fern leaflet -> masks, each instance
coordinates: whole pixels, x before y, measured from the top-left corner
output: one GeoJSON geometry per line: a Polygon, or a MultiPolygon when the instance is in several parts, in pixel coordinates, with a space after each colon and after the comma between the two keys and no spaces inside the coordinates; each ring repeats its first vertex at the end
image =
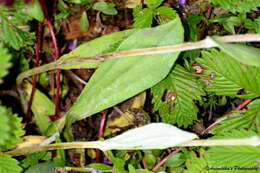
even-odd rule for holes
{"type": "Polygon", "coordinates": [[[0,83],[2,83],[1,77],[2,78],[6,76],[8,72],[7,70],[11,65],[10,61],[11,57],[7,52],[7,50],[2,46],[4,45],[0,43],[0,58],[1,56],[0,63],[0,83]]]}
{"type": "Polygon", "coordinates": [[[176,123],[180,126],[186,127],[192,123],[197,117],[198,109],[194,102],[196,100],[201,101],[201,96],[204,95],[204,91],[202,89],[198,84],[195,76],[188,72],[181,66],[177,65],[169,75],[162,81],[151,89],[153,96],[154,111],[158,111],[164,122],[172,123],[176,123]],[[167,93],[165,99],[164,96],[165,92],[167,93]]]}
{"type": "Polygon", "coordinates": [[[17,160],[8,155],[0,153],[0,172],[3,173],[18,173],[22,172],[22,168],[18,166],[19,162],[17,160]]]}
{"type": "Polygon", "coordinates": [[[214,128],[211,132],[215,134],[222,134],[225,132],[232,131],[230,130],[241,128],[248,128],[246,129],[253,127],[260,127],[260,99],[256,99],[258,100],[255,100],[248,105],[248,110],[243,114],[242,112],[242,116],[236,117],[231,117],[227,119],[222,121],[221,124],[214,128]]]}
{"type": "Polygon", "coordinates": [[[213,92],[217,95],[221,95],[234,97],[249,98],[254,98],[260,95],[260,69],[256,67],[244,65],[235,60],[226,54],[220,51],[214,49],[210,51],[206,51],[202,52],[203,58],[197,58],[197,62],[201,64],[205,71],[201,75],[202,82],[205,86],[205,89],[209,92],[213,92]],[[243,91],[242,95],[239,94],[240,91],[243,91]]]}
{"type": "Polygon", "coordinates": [[[0,117],[1,129],[0,134],[1,138],[0,139],[0,149],[3,150],[9,149],[14,147],[15,145],[16,144],[21,141],[21,136],[24,135],[24,131],[22,130],[21,123],[22,118],[17,117],[17,115],[12,113],[12,111],[3,106],[0,106],[0,117]]]}
{"type": "MultiPolygon", "coordinates": [[[[260,147],[258,146],[221,146],[217,147],[212,147],[208,150],[207,154],[207,160],[210,167],[228,167],[228,168],[237,166],[247,168],[255,168],[259,165],[258,161],[260,154],[260,147]]],[[[233,130],[229,132],[213,137],[215,139],[225,139],[244,138],[253,136],[257,136],[257,133],[253,131],[249,131],[245,129],[240,129],[238,130],[233,130]]]]}

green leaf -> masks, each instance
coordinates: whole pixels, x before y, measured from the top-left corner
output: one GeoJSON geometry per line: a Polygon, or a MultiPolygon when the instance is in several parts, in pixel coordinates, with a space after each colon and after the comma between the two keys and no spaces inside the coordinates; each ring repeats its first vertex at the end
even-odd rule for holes
{"type": "Polygon", "coordinates": [[[88,19],[87,14],[86,12],[83,12],[80,19],[80,28],[83,32],[87,32],[89,27],[89,23],[88,19]]]}
{"type": "Polygon", "coordinates": [[[166,164],[167,167],[176,167],[180,166],[185,162],[185,158],[183,154],[181,153],[177,153],[173,155],[167,159],[166,164]]]}
{"type": "Polygon", "coordinates": [[[260,95],[260,69],[256,67],[244,65],[235,60],[231,57],[223,52],[213,49],[210,51],[202,51],[202,58],[197,59],[197,62],[202,65],[203,70],[203,74],[200,75],[202,83],[204,84],[205,88],[208,92],[213,92],[217,95],[222,95],[234,97],[236,96],[239,97],[253,98],[260,95]],[[243,89],[242,95],[239,95],[239,91],[243,89]]]}
{"type": "Polygon", "coordinates": [[[11,57],[9,53],[8,54],[7,49],[6,49],[2,46],[4,45],[0,43],[0,58],[1,56],[0,63],[0,83],[2,83],[2,82],[1,78],[5,77],[8,73],[8,67],[9,69],[11,65],[10,61],[11,57]]]}
{"type": "Polygon", "coordinates": [[[101,163],[93,163],[88,166],[90,167],[100,171],[107,171],[112,170],[112,167],[108,165],[101,163]]]}
{"type": "Polygon", "coordinates": [[[176,11],[171,8],[171,7],[166,6],[162,6],[156,9],[157,16],[158,14],[159,16],[160,23],[166,23],[170,21],[171,20],[172,20],[177,17],[176,11]]]}
{"type": "Polygon", "coordinates": [[[41,8],[40,4],[38,0],[35,0],[30,3],[26,5],[26,13],[31,17],[39,21],[39,22],[43,22],[44,20],[44,15],[41,8]]]}
{"type": "MultiPolygon", "coordinates": [[[[133,29],[130,29],[132,30],[120,31],[122,32],[117,32],[107,35],[105,35],[101,37],[82,44],[75,49],[69,53],[62,56],[59,60],[60,61],[70,60],[71,59],[83,57],[94,56],[94,55],[107,53],[115,51],[122,41],[128,37],[137,30],[133,29]]],[[[85,64],[79,63],[78,65],[74,66],[69,65],[62,68],[65,69],[69,69],[88,68],[97,68],[100,64],[100,62],[96,62],[89,64],[85,64]]]]}
{"type": "Polygon", "coordinates": [[[231,57],[244,64],[249,65],[260,67],[260,49],[243,45],[235,44],[223,43],[218,41],[214,39],[211,39],[220,49],[231,57]]]}
{"type": "Polygon", "coordinates": [[[22,128],[22,123],[21,125],[22,118],[18,117],[17,115],[12,113],[11,109],[7,109],[6,107],[0,105],[0,125],[1,123],[0,132],[0,137],[1,135],[0,142],[0,148],[1,150],[5,150],[13,148],[17,143],[22,141],[21,136],[24,135],[24,132],[22,128]]]}
{"type": "MultiPolygon", "coordinates": [[[[179,52],[173,53],[159,55],[135,56],[119,59],[113,59],[105,61],[95,72],[75,103],[67,113],[67,121],[68,125],[77,120],[83,119],[96,113],[119,103],[151,87],[163,79],[168,73],[178,56],[179,52]]],[[[179,17],[177,19],[167,24],[152,28],[142,29],[132,35],[122,42],[117,51],[127,50],[131,49],[140,48],[163,46],[181,43],[183,40],[183,30],[179,17]]]]}
{"type": "Polygon", "coordinates": [[[148,7],[148,8],[153,9],[158,8],[156,7],[160,6],[160,4],[164,1],[162,0],[147,0],[146,3],[148,7]]]}
{"type": "Polygon", "coordinates": [[[194,102],[196,100],[201,100],[201,96],[205,94],[201,87],[198,83],[196,77],[190,73],[186,71],[182,66],[177,65],[169,75],[162,81],[151,89],[153,94],[153,98],[152,102],[154,105],[154,111],[158,111],[164,122],[171,123],[176,123],[180,126],[186,127],[192,124],[194,120],[197,120],[198,109],[194,102]],[[166,93],[166,96],[163,95],[166,93]]]}
{"type": "Polygon", "coordinates": [[[18,165],[20,163],[17,160],[8,155],[0,153],[0,172],[3,173],[20,173],[22,172],[22,168],[18,165]]]}
{"type": "Polygon", "coordinates": [[[238,12],[240,13],[244,13],[248,12],[252,10],[257,11],[257,7],[260,7],[260,1],[256,0],[242,0],[244,1],[236,0],[209,0],[215,5],[220,6],[220,7],[228,10],[234,13],[238,12]]]}
{"type": "MultiPolygon", "coordinates": [[[[209,165],[209,167],[221,167],[219,168],[228,167],[234,167],[236,166],[244,168],[254,168],[258,166],[259,164],[260,147],[258,146],[224,146],[218,147],[210,147],[210,148],[207,153],[207,161],[209,165]]],[[[227,139],[242,138],[260,135],[252,131],[244,129],[240,129],[238,130],[233,130],[229,132],[216,136],[212,139],[227,139]]]]}
{"type": "MultiPolygon", "coordinates": [[[[153,19],[154,14],[152,10],[147,8],[144,9],[139,11],[137,11],[133,13],[134,15],[134,24],[133,24],[135,28],[142,28],[151,27],[153,19]]],[[[135,8],[136,9],[139,7],[135,8]]]]}
{"type": "MultiPolygon", "coordinates": [[[[33,100],[31,109],[32,109],[36,123],[40,130],[43,135],[49,136],[53,134],[62,128],[63,128],[64,123],[65,119],[63,118],[60,119],[54,122],[51,121],[49,117],[49,115],[54,115],[55,111],[55,106],[50,99],[41,92],[40,91],[36,89],[33,100]]],[[[32,85],[28,82],[27,81],[24,85],[24,90],[26,94],[26,100],[28,101],[30,97],[32,88],[32,85]]]]}
{"type": "Polygon", "coordinates": [[[133,165],[129,164],[128,167],[129,173],[137,173],[133,165]]]}
{"type": "Polygon", "coordinates": [[[21,164],[23,168],[27,168],[31,166],[37,165],[38,164],[40,160],[45,161],[50,160],[51,158],[51,153],[49,152],[37,152],[39,153],[34,153],[26,155],[26,158],[21,161],[21,164]]]}
{"type": "Polygon", "coordinates": [[[117,11],[114,6],[116,5],[114,3],[100,2],[96,2],[93,6],[92,8],[96,10],[100,11],[105,14],[112,15],[116,15],[117,13],[117,11]]]}
{"type": "MultiPolygon", "coordinates": [[[[186,160],[186,167],[187,169],[182,173],[208,173],[207,166],[208,165],[205,158],[205,151],[203,150],[201,150],[199,154],[200,154],[199,157],[197,157],[195,152],[191,151],[190,154],[189,159],[186,160]]],[[[209,172],[211,173],[215,173],[215,171],[213,172],[209,172]]]]}
{"type": "Polygon", "coordinates": [[[234,129],[245,128],[247,128],[260,127],[259,120],[257,125],[257,119],[255,118],[260,117],[260,99],[256,99],[248,105],[248,110],[244,113],[242,112],[240,116],[236,117],[231,117],[225,120],[221,121],[220,125],[219,125],[213,129],[212,130],[211,132],[214,134],[222,134],[226,132],[229,132],[234,129]]]}
{"type": "Polygon", "coordinates": [[[55,168],[55,164],[51,162],[44,162],[46,163],[41,163],[29,168],[26,172],[25,170],[25,173],[56,173],[55,168]]]}

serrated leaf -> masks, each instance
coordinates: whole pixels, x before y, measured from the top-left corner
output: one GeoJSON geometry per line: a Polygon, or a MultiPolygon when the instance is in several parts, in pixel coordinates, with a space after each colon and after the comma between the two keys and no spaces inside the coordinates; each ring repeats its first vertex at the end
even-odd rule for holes
{"type": "Polygon", "coordinates": [[[225,120],[221,121],[220,125],[219,125],[210,131],[214,134],[222,134],[226,132],[228,132],[234,129],[243,128],[250,128],[254,126],[256,127],[260,127],[260,122],[257,122],[255,118],[260,117],[260,99],[256,99],[248,105],[248,110],[244,113],[242,112],[240,116],[236,117],[231,117],[225,120]]]}
{"type": "MultiPolygon", "coordinates": [[[[210,167],[235,167],[235,166],[247,168],[255,168],[259,164],[258,160],[260,155],[260,147],[258,146],[224,146],[218,147],[212,147],[208,150],[207,155],[207,161],[210,167]]],[[[242,138],[249,137],[259,135],[253,131],[242,129],[238,129],[240,130],[233,130],[231,131],[214,137],[214,139],[223,139],[242,138]]]]}
{"type": "Polygon", "coordinates": [[[9,53],[8,55],[7,49],[6,49],[2,46],[4,45],[0,43],[0,58],[1,56],[0,63],[0,83],[2,83],[2,82],[1,78],[5,77],[8,73],[8,67],[9,69],[11,65],[10,61],[11,57],[9,53]]]}
{"type": "Polygon", "coordinates": [[[6,107],[2,106],[0,106],[1,127],[1,131],[0,148],[1,150],[5,150],[13,148],[16,144],[22,140],[20,136],[24,135],[24,131],[22,129],[22,123],[21,125],[22,118],[20,118],[15,114],[12,113],[11,109],[7,109],[6,107]]]}
{"type": "Polygon", "coordinates": [[[151,90],[153,94],[153,99],[152,101],[154,105],[154,111],[158,111],[164,122],[171,123],[176,123],[180,126],[186,127],[194,122],[197,118],[198,109],[194,102],[196,100],[201,100],[201,96],[205,94],[200,85],[198,85],[197,80],[195,76],[188,72],[181,66],[177,65],[173,70],[168,76],[168,77],[152,88],[151,90]],[[166,98],[164,98],[164,93],[166,93],[166,98]]]}
{"type": "Polygon", "coordinates": [[[151,27],[153,19],[154,14],[152,10],[147,8],[144,9],[134,13],[134,24],[133,24],[135,28],[142,28],[151,27]]]}
{"type": "Polygon", "coordinates": [[[41,163],[29,168],[29,169],[24,172],[27,173],[37,173],[35,172],[40,173],[56,173],[55,169],[53,168],[55,168],[55,164],[51,162],[44,162],[46,163],[41,163]]]}
{"type": "Polygon", "coordinates": [[[96,10],[100,11],[105,14],[111,15],[115,15],[117,14],[117,10],[113,7],[116,5],[112,3],[102,2],[96,2],[93,6],[92,8],[96,10]]]}
{"type": "Polygon", "coordinates": [[[80,19],[80,28],[83,32],[87,32],[89,27],[89,23],[88,19],[87,14],[86,12],[83,12],[80,19]]]}
{"type": "Polygon", "coordinates": [[[197,62],[202,65],[202,67],[204,70],[203,74],[200,75],[202,79],[202,83],[204,84],[205,88],[208,92],[213,92],[217,95],[233,96],[241,97],[252,98],[256,97],[260,95],[260,69],[256,67],[244,65],[235,60],[223,52],[213,49],[210,51],[202,51],[202,58],[197,59],[197,62]],[[242,95],[239,95],[238,91],[242,90],[240,89],[244,89],[242,95]]]}
{"type": "MultiPolygon", "coordinates": [[[[96,113],[121,102],[137,94],[154,85],[164,78],[168,73],[178,56],[179,52],[175,53],[172,53],[160,55],[138,56],[134,56],[120,59],[114,59],[106,61],[97,69],[84,89],[74,105],[72,107],[67,113],[67,120],[68,125],[74,121],[79,120],[92,115],[96,113]]],[[[179,18],[169,23],[153,28],[142,29],[128,37],[125,41],[123,41],[117,50],[118,51],[155,46],[159,46],[177,44],[183,42],[183,29],[179,18]]]]}
{"type": "Polygon", "coordinates": [[[8,155],[0,153],[0,172],[3,173],[20,173],[22,172],[22,168],[18,165],[20,163],[17,160],[8,155]]]}
{"type": "Polygon", "coordinates": [[[162,6],[160,7],[155,10],[157,14],[158,15],[159,15],[160,24],[161,23],[166,23],[171,20],[172,20],[177,16],[176,11],[175,11],[170,7],[166,6],[162,6]]]}
{"type": "Polygon", "coordinates": [[[27,154],[25,160],[24,158],[21,162],[22,167],[24,168],[28,168],[29,166],[33,166],[38,164],[40,160],[46,161],[51,159],[51,153],[49,152],[39,152],[37,153],[27,154]]]}
{"type": "Polygon", "coordinates": [[[129,130],[120,135],[117,136],[106,140],[102,142],[100,148],[104,151],[114,149],[134,150],[139,149],[163,149],[175,146],[192,140],[196,138],[197,136],[196,134],[184,131],[176,127],[169,124],[163,123],[152,123],[147,125],[129,130]]]}
{"type": "Polygon", "coordinates": [[[231,57],[244,64],[254,66],[260,67],[260,49],[243,45],[235,44],[223,43],[211,38],[211,39],[220,49],[231,57]]]}
{"type": "MultiPolygon", "coordinates": [[[[75,58],[86,57],[95,56],[93,55],[108,53],[116,50],[120,43],[130,35],[136,31],[135,29],[130,29],[132,30],[120,31],[122,32],[117,32],[107,35],[105,35],[101,37],[82,44],[75,49],[69,53],[62,56],[59,60],[59,61],[63,61],[75,58]]],[[[88,68],[96,68],[102,63],[98,62],[93,63],[89,64],[85,64],[79,63],[78,65],[74,66],[69,65],[62,68],[65,69],[69,69],[88,68]]]]}
{"type": "MultiPolygon", "coordinates": [[[[54,115],[55,111],[55,106],[50,99],[37,89],[36,89],[32,103],[32,107],[31,108],[35,118],[37,126],[38,126],[42,134],[46,136],[49,136],[56,132],[62,128],[64,124],[65,118],[62,118],[56,121],[52,122],[50,118],[49,117],[50,115],[54,115]]],[[[26,94],[26,98],[24,98],[28,101],[29,100],[32,88],[32,85],[28,82],[27,81],[24,85],[24,90],[26,94]]]]}

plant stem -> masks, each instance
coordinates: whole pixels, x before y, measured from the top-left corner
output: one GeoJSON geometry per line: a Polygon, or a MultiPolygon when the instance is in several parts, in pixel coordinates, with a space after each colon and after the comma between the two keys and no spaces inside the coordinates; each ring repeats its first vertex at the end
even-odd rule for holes
{"type": "MultiPolygon", "coordinates": [[[[38,28],[36,40],[35,51],[35,60],[34,67],[36,67],[40,65],[40,57],[42,46],[42,30],[43,24],[40,22],[38,22],[38,28]]],[[[37,80],[38,76],[36,75],[33,76],[32,89],[31,93],[28,103],[27,111],[25,115],[25,122],[28,122],[30,118],[30,114],[33,98],[35,93],[37,80]]]]}
{"type": "MultiPolygon", "coordinates": [[[[29,70],[22,73],[18,76],[17,81],[18,90],[21,95],[22,100],[23,98],[23,93],[21,85],[24,79],[36,74],[52,70],[62,69],[66,69],[66,67],[80,65],[84,64],[88,65],[89,64],[103,61],[107,59],[126,58],[124,57],[134,56],[169,53],[184,51],[197,49],[208,48],[212,48],[217,46],[209,39],[207,38],[197,42],[191,42],[168,46],[158,47],[146,48],[130,50],[126,51],[114,52],[106,54],[93,56],[89,57],[81,57],[73,58],[62,60],[58,60],[54,62],[38,67],[29,70]]],[[[255,42],[260,41],[260,34],[243,34],[239,35],[235,35],[225,36],[214,38],[218,41],[227,43],[234,42],[255,42]]],[[[27,104],[23,101],[23,106],[27,104]]]]}
{"type": "MultiPolygon", "coordinates": [[[[44,151],[51,150],[63,149],[84,148],[93,148],[102,150],[105,146],[106,145],[110,145],[109,142],[107,143],[104,141],[92,141],[88,142],[70,142],[60,143],[45,145],[38,145],[30,147],[23,148],[17,149],[10,151],[8,151],[5,153],[14,156],[16,156],[23,155],[31,153],[44,151]]],[[[200,146],[244,146],[242,145],[251,146],[258,146],[260,145],[260,141],[259,137],[250,137],[252,138],[234,139],[225,139],[205,140],[197,140],[189,141],[189,142],[178,145],[176,146],[181,147],[200,146]]],[[[138,150],[136,149],[138,148],[129,148],[129,150],[138,150]]],[[[112,148],[116,150],[118,148],[112,148]]],[[[137,149],[142,149],[141,147],[137,149]]]]}
{"type": "Polygon", "coordinates": [[[177,149],[173,151],[168,155],[159,161],[156,165],[152,170],[154,172],[156,172],[169,158],[173,155],[181,151],[180,147],[179,149],[178,147],[177,149]]]}

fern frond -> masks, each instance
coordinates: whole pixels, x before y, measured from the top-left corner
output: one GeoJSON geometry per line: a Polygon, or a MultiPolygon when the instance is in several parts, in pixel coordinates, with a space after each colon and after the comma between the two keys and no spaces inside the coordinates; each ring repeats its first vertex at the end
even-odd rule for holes
{"type": "Polygon", "coordinates": [[[204,96],[204,92],[198,83],[195,76],[188,72],[181,66],[177,65],[173,70],[168,76],[168,77],[152,88],[151,90],[153,94],[153,99],[152,101],[154,105],[154,111],[158,111],[164,122],[172,123],[176,123],[180,126],[186,127],[191,124],[195,120],[197,119],[197,115],[198,109],[194,102],[196,100],[200,101],[203,94],[204,96]],[[164,96],[165,92],[167,93],[165,99],[164,96]]]}
{"type": "MultiPolygon", "coordinates": [[[[212,147],[208,150],[206,159],[210,167],[228,167],[228,168],[232,167],[236,167],[236,166],[244,168],[256,168],[258,163],[258,161],[260,154],[260,147],[258,146],[229,146],[223,147],[225,146],[217,147],[212,147]]],[[[244,138],[253,136],[257,136],[257,132],[251,131],[244,129],[240,129],[238,130],[233,130],[227,133],[223,133],[220,135],[213,137],[213,139],[225,139],[244,138]]]]}
{"type": "Polygon", "coordinates": [[[214,128],[211,132],[215,134],[222,134],[226,132],[228,132],[234,129],[243,128],[249,129],[248,128],[260,127],[260,118],[260,99],[256,99],[258,100],[255,100],[248,105],[248,110],[243,114],[242,112],[242,116],[236,117],[231,117],[227,119],[222,121],[221,124],[214,128]],[[259,120],[256,119],[258,118],[259,120]]]}
{"type": "Polygon", "coordinates": [[[202,82],[205,86],[205,89],[209,92],[213,92],[217,95],[221,95],[235,97],[250,98],[254,98],[260,95],[260,68],[245,65],[240,63],[224,53],[215,49],[209,51],[202,51],[202,58],[198,58],[197,61],[204,68],[204,72],[201,76],[202,82]],[[243,91],[242,95],[239,95],[239,91],[243,91]]]}
{"type": "Polygon", "coordinates": [[[4,45],[0,43],[0,83],[2,83],[1,78],[5,77],[6,76],[8,72],[7,70],[11,65],[10,61],[11,57],[9,53],[8,55],[7,49],[6,49],[2,46],[4,45]]]}
{"type": "Polygon", "coordinates": [[[258,0],[210,0],[211,4],[212,2],[214,6],[215,5],[228,10],[234,13],[238,12],[241,13],[245,13],[253,10],[256,11],[257,11],[257,7],[260,7],[260,1],[258,0]]]}
{"type": "Polygon", "coordinates": [[[12,158],[11,157],[11,156],[1,153],[0,154],[0,172],[3,173],[18,173],[22,172],[22,168],[18,165],[19,163],[16,159],[12,158]]]}
{"type": "Polygon", "coordinates": [[[1,135],[0,142],[0,149],[3,150],[9,149],[14,147],[18,142],[21,142],[21,136],[24,135],[24,131],[22,130],[21,121],[22,119],[16,116],[18,115],[14,114],[13,114],[11,110],[3,106],[0,106],[0,120],[1,126],[0,137],[1,135]]]}

